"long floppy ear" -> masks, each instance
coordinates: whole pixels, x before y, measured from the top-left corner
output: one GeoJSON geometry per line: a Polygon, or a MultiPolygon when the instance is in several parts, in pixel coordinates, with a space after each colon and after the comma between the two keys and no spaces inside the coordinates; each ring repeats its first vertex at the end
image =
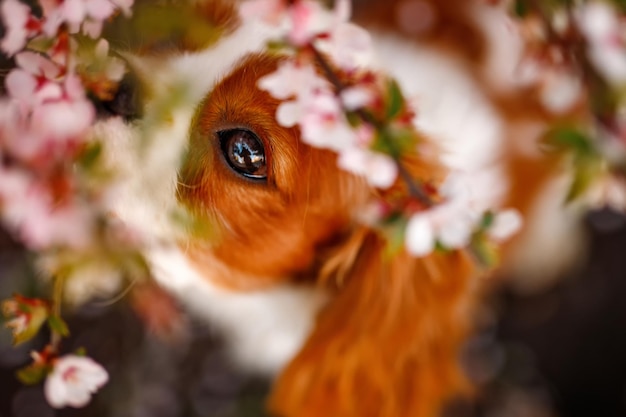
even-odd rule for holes
{"type": "Polygon", "coordinates": [[[320,316],[315,329],[305,346],[276,382],[270,401],[270,410],[280,417],[411,417],[434,416],[447,398],[467,387],[458,365],[458,352],[468,328],[469,313],[474,297],[476,272],[473,262],[464,251],[448,254],[435,253],[425,258],[415,258],[405,253],[390,255],[385,251],[385,240],[372,230],[363,233],[362,244],[351,269],[334,298],[320,316]]]}

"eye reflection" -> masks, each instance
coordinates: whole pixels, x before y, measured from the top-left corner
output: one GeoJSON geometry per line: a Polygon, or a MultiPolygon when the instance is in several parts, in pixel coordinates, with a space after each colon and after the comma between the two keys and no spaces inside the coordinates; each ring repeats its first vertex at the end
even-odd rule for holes
{"type": "Polygon", "coordinates": [[[260,179],[265,179],[267,175],[266,157],[264,147],[261,141],[253,132],[243,129],[232,129],[219,132],[218,134],[221,144],[221,148],[226,160],[231,168],[237,173],[247,178],[260,179]]]}

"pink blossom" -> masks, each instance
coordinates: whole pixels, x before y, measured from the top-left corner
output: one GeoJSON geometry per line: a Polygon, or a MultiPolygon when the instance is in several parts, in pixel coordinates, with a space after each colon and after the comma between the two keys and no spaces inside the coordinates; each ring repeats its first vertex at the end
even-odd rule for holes
{"type": "Polygon", "coordinates": [[[587,39],[588,45],[587,51],[590,59],[598,72],[602,74],[609,82],[619,85],[626,84],[626,54],[624,50],[625,41],[624,36],[624,26],[616,11],[609,3],[596,1],[594,2],[586,3],[577,10],[577,20],[579,27],[587,39]]]}
{"type": "Polygon", "coordinates": [[[375,98],[375,94],[371,88],[366,87],[362,85],[357,85],[344,89],[341,93],[341,98],[343,105],[346,109],[351,111],[359,109],[367,106],[371,104],[375,98]]]}
{"type": "Polygon", "coordinates": [[[429,254],[434,249],[437,242],[450,249],[457,249],[467,246],[482,214],[482,202],[477,201],[471,189],[471,184],[468,178],[456,173],[449,176],[439,190],[445,200],[441,203],[425,211],[416,213],[411,217],[407,226],[405,237],[405,244],[409,252],[416,256],[423,256],[429,254]]]}
{"type": "Polygon", "coordinates": [[[555,71],[547,69],[544,71],[540,94],[540,98],[541,102],[546,109],[556,114],[564,113],[571,109],[576,103],[580,97],[582,92],[582,86],[579,78],[564,71],[555,71]]]}
{"type": "Polygon", "coordinates": [[[504,210],[496,214],[494,218],[493,223],[487,231],[488,236],[492,239],[498,242],[506,240],[519,231],[522,226],[522,218],[519,212],[513,209],[507,209],[509,210],[504,210]]]}
{"type": "Polygon", "coordinates": [[[33,110],[32,117],[33,129],[34,133],[49,140],[56,141],[82,140],[81,138],[87,133],[95,117],[95,111],[91,103],[85,99],[73,100],[65,98],[60,100],[48,101],[38,106],[33,110]]]}
{"type": "Polygon", "coordinates": [[[300,125],[302,136],[302,140],[312,146],[330,149],[338,152],[355,145],[357,139],[357,135],[348,123],[338,98],[329,90],[320,90],[308,97],[304,97],[301,104],[304,111],[300,121],[300,125]]]}
{"type": "Polygon", "coordinates": [[[338,165],[342,168],[346,170],[365,177],[369,184],[374,187],[384,189],[390,187],[395,182],[398,172],[398,167],[394,160],[388,155],[357,147],[351,147],[341,152],[338,161],[338,165]]]}
{"type": "Polygon", "coordinates": [[[350,0],[339,0],[335,2],[335,7],[331,18],[332,22],[327,29],[328,33],[324,39],[320,39],[317,43],[321,50],[328,54],[333,62],[340,67],[347,70],[351,70],[367,62],[370,58],[372,54],[372,44],[369,32],[362,28],[349,22],[351,11],[351,7],[350,0]]]}
{"type": "Polygon", "coordinates": [[[61,408],[66,406],[79,407],[85,406],[90,400],[92,395],[100,389],[108,380],[108,374],[104,368],[90,358],[73,355],[67,355],[57,359],[54,363],[54,367],[52,372],[45,381],[44,391],[46,398],[50,405],[56,408],[61,408]]]}
{"type": "Polygon", "coordinates": [[[316,36],[329,30],[332,24],[332,20],[330,15],[322,6],[319,2],[311,0],[298,0],[288,10],[290,21],[290,28],[287,35],[288,39],[292,45],[299,46],[304,46],[313,40],[316,36]]]}
{"type": "Polygon", "coordinates": [[[15,58],[18,66],[8,74],[5,82],[7,91],[10,96],[21,104],[23,109],[27,110],[49,100],[59,99],[63,93],[61,85],[54,81],[61,73],[60,67],[45,57],[33,52],[27,51],[17,54],[15,58]]]}
{"type": "Polygon", "coordinates": [[[268,91],[272,97],[282,100],[304,95],[309,95],[311,91],[328,86],[328,82],[318,75],[313,66],[309,63],[302,63],[292,60],[286,60],[279,65],[276,71],[265,76],[259,79],[257,83],[258,87],[263,90],[268,91]]]}
{"type": "Polygon", "coordinates": [[[612,209],[624,212],[626,209],[626,181],[620,177],[618,177],[607,173],[598,178],[587,193],[587,200],[593,208],[611,207],[612,209]]]}
{"type": "Polygon", "coordinates": [[[38,32],[39,21],[32,17],[30,7],[18,0],[4,0],[0,8],[0,12],[2,15],[2,21],[6,31],[5,35],[0,44],[1,49],[10,56],[23,49],[28,39],[38,32]]]}
{"type": "Polygon", "coordinates": [[[127,14],[132,1],[127,0],[115,2],[111,0],[65,0],[60,3],[54,0],[45,0],[41,2],[46,20],[43,30],[49,36],[54,36],[62,23],[67,23],[72,33],[78,32],[81,26],[87,24],[82,31],[91,36],[96,37],[100,35],[101,27],[102,22],[110,17],[114,12],[117,6],[122,7],[127,14]]]}
{"type": "Polygon", "coordinates": [[[14,231],[27,246],[34,249],[44,249],[59,245],[63,245],[75,248],[83,248],[91,244],[94,228],[94,215],[91,208],[76,201],[66,203],[62,205],[55,203],[48,190],[44,185],[36,183],[34,179],[23,171],[3,169],[0,172],[0,202],[3,218],[8,228],[14,231]]]}

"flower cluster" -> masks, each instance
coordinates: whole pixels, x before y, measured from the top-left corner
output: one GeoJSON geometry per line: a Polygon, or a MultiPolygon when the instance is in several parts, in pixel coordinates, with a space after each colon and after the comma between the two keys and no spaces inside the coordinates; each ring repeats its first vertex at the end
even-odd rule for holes
{"type": "Polygon", "coordinates": [[[51,301],[16,296],[4,303],[4,314],[10,318],[7,324],[13,331],[15,344],[31,340],[46,322],[52,338],[43,350],[33,353],[33,363],[17,373],[24,383],[37,383],[46,378],[45,390],[48,401],[55,407],[86,405],[93,393],[109,379],[106,371],[90,359],[73,355],[59,356],[61,340],[70,333],[59,312],[63,285],[75,275],[85,274],[85,266],[97,261],[104,264],[119,241],[112,237],[113,228],[106,226],[106,210],[101,200],[103,190],[93,186],[98,183],[97,166],[99,144],[88,137],[95,118],[95,110],[87,94],[106,99],[125,73],[122,61],[109,56],[107,42],[99,37],[104,21],[120,11],[128,14],[133,0],[44,0],[40,2],[42,15],[35,15],[29,6],[17,0],[3,0],[0,11],[6,34],[0,43],[0,49],[15,60],[16,67],[6,76],[5,85],[8,98],[0,102],[0,221],[26,246],[48,261],[48,270],[55,278],[55,295],[51,301]]]}
{"type": "Polygon", "coordinates": [[[626,97],[623,92],[626,84],[626,26],[623,14],[623,6],[620,2],[604,1],[594,1],[576,2],[558,1],[548,4],[531,1],[517,0],[515,6],[521,32],[525,38],[527,46],[526,58],[521,68],[529,83],[537,88],[543,107],[556,114],[572,116],[566,124],[559,122],[547,133],[546,144],[572,157],[574,177],[568,197],[569,201],[582,196],[593,206],[609,205],[615,209],[623,210],[624,180],[626,176],[626,97]]]}
{"type": "Polygon", "coordinates": [[[244,3],[241,12],[243,19],[259,19],[282,29],[282,38],[272,43],[282,46],[288,57],[281,63],[276,71],[260,79],[257,86],[282,101],[277,110],[276,117],[279,124],[288,127],[298,125],[302,140],[311,146],[329,149],[338,153],[338,166],[363,177],[375,188],[388,189],[400,179],[405,181],[410,194],[409,199],[389,208],[389,202],[381,202],[378,221],[382,224],[397,223],[402,225],[406,249],[415,256],[427,255],[437,248],[448,250],[463,249],[474,244],[475,237],[481,235],[481,244],[487,237],[498,242],[516,232],[522,222],[516,212],[509,211],[496,216],[494,222],[483,223],[482,218],[492,209],[458,186],[452,187],[452,183],[460,184],[460,175],[452,176],[439,192],[426,189],[417,178],[412,178],[402,164],[403,155],[412,147],[416,150],[420,139],[414,127],[414,113],[404,98],[397,84],[384,75],[368,70],[366,65],[373,54],[369,32],[349,22],[351,10],[349,0],[336,0],[332,11],[325,9],[321,2],[306,0],[287,1],[280,0],[254,0],[244,3]],[[492,226],[494,231],[485,233],[492,226]]]}
{"type": "Polygon", "coordinates": [[[32,339],[38,332],[42,325],[47,324],[52,335],[52,341],[41,352],[32,352],[33,363],[17,372],[21,381],[27,384],[36,384],[46,377],[45,388],[46,398],[53,407],[60,408],[69,405],[75,407],[80,407],[85,405],[89,402],[91,395],[104,385],[108,379],[108,374],[103,367],[87,357],[71,354],[62,356],[58,356],[58,342],[61,337],[69,336],[69,331],[65,323],[54,309],[52,303],[41,300],[16,295],[12,298],[3,302],[3,313],[10,318],[6,325],[13,329],[14,343],[19,344],[32,339]]]}

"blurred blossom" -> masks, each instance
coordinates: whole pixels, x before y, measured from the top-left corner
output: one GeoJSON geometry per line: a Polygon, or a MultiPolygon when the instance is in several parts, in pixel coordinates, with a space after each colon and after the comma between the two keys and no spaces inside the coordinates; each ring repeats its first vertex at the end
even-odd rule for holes
{"type": "Polygon", "coordinates": [[[617,211],[626,212],[626,182],[623,178],[608,174],[604,174],[593,184],[587,193],[587,200],[592,208],[598,209],[606,207],[609,207],[617,211]]]}
{"type": "Polygon", "coordinates": [[[361,85],[345,88],[340,94],[342,102],[345,108],[350,111],[365,107],[371,104],[374,100],[375,96],[375,92],[369,88],[361,85]]]}
{"type": "Polygon", "coordinates": [[[327,37],[320,39],[319,48],[323,51],[328,54],[332,61],[341,68],[345,70],[352,70],[363,64],[372,57],[372,44],[369,32],[362,28],[354,24],[348,22],[351,14],[350,0],[338,0],[335,3],[332,25],[327,37]]]}
{"type": "MultiPolygon", "coordinates": [[[[425,211],[418,212],[411,217],[406,229],[405,242],[408,251],[415,256],[426,256],[435,249],[437,243],[448,249],[458,249],[468,246],[475,231],[479,229],[479,225],[484,213],[488,210],[491,203],[485,194],[473,189],[471,179],[459,173],[450,175],[439,189],[444,201],[425,211]]],[[[514,210],[505,210],[494,215],[493,223],[486,231],[488,236],[495,241],[505,240],[518,231],[522,223],[520,215],[514,210]]]]}
{"type": "Polygon", "coordinates": [[[556,114],[561,114],[570,110],[577,102],[582,92],[582,86],[580,80],[575,76],[565,71],[548,70],[544,70],[541,77],[540,96],[540,101],[546,109],[556,114]]]}
{"type": "Polygon", "coordinates": [[[39,26],[39,21],[32,17],[30,7],[18,0],[3,0],[0,8],[0,12],[2,16],[3,27],[5,28],[5,35],[0,44],[0,48],[8,55],[10,56],[23,49],[26,44],[28,38],[37,33],[39,26]]]}
{"type": "Polygon", "coordinates": [[[388,188],[395,182],[398,172],[398,168],[396,162],[388,155],[357,147],[352,147],[345,150],[339,154],[338,165],[342,168],[353,173],[365,177],[369,184],[378,188],[388,188]]]}
{"type": "Polygon", "coordinates": [[[314,37],[330,29],[332,22],[331,18],[320,3],[312,0],[300,0],[293,3],[287,11],[290,18],[290,27],[287,36],[291,44],[297,46],[303,46],[312,41],[314,37]]]}
{"type": "Polygon", "coordinates": [[[416,256],[423,256],[433,252],[438,241],[448,249],[457,249],[468,245],[474,228],[480,217],[481,213],[471,209],[471,196],[468,184],[458,175],[450,175],[440,189],[444,201],[425,211],[416,213],[410,218],[406,231],[406,246],[409,252],[416,256]]]}
{"type": "Polygon", "coordinates": [[[497,213],[494,218],[493,223],[489,228],[487,232],[490,238],[496,241],[504,241],[519,231],[522,226],[522,218],[519,212],[513,209],[509,209],[497,213]]]}
{"type": "Polygon", "coordinates": [[[50,405],[56,408],[61,408],[66,406],[79,407],[85,406],[90,400],[92,395],[100,389],[108,380],[108,374],[104,368],[90,358],[73,355],[67,355],[57,359],[54,363],[54,367],[51,373],[46,380],[44,390],[46,398],[50,405]]]}
{"type": "Polygon", "coordinates": [[[625,27],[622,20],[615,9],[607,2],[596,1],[583,4],[578,10],[576,15],[578,24],[588,43],[587,53],[596,70],[612,83],[618,85],[626,84],[626,59],[624,31],[625,27]]]}
{"type": "Polygon", "coordinates": [[[271,96],[281,100],[289,99],[289,98],[309,95],[311,91],[327,86],[327,82],[317,74],[313,66],[308,63],[300,63],[290,59],[279,64],[276,71],[263,77],[258,80],[258,87],[263,90],[268,91],[271,96]]]}

